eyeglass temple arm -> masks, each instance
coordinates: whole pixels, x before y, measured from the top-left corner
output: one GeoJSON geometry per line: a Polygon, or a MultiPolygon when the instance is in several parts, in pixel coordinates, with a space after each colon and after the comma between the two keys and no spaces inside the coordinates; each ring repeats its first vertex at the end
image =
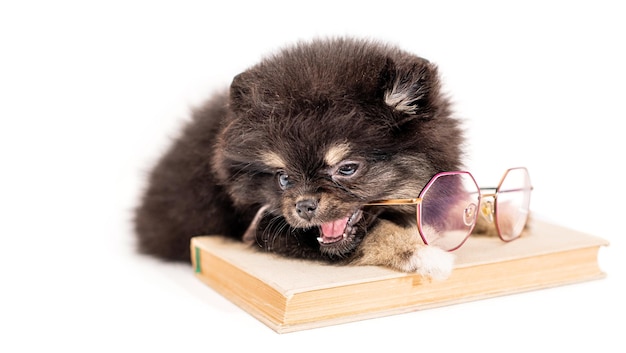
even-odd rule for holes
{"type": "Polygon", "coordinates": [[[421,203],[422,199],[420,198],[413,198],[409,199],[399,199],[379,200],[375,201],[365,204],[370,206],[383,205],[404,205],[417,204],[421,203]]]}
{"type": "MultiPolygon", "coordinates": [[[[422,198],[410,198],[408,199],[399,199],[379,200],[373,201],[366,204],[370,206],[385,205],[403,205],[418,204],[422,202],[422,198]]],[[[500,193],[506,192],[510,192],[521,191],[525,189],[502,190],[499,190],[495,187],[480,187],[481,197],[495,196],[496,189],[500,193]],[[482,191],[492,191],[493,193],[486,194],[482,191]]],[[[531,186],[531,191],[534,188],[531,186]]]]}

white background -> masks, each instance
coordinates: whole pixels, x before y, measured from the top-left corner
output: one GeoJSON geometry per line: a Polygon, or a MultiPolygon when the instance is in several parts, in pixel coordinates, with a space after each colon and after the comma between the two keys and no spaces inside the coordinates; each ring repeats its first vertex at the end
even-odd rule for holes
{"type": "Polygon", "coordinates": [[[348,5],[338,1],[283,2],[150,1],[4,1],[0,3],[0,333],[0,352],[40,351],[216,351],[248,349],[276,351],[368,350],[451,351],[566,351],[623,352],[625,304],[625,188],[623,179],[626,60],[623,49],[626,29],[623,6],[617,1],[526,1],[515,4],[500,2],[358,2],[348,5]],[[278,335],[197,280],[188,266],[164,264],[135,255],[129,218],[144,183],[144,176],[194,106],[229,83],[232,77],[278,47],[315,36],[346,34],[389,41],[438,63],[457,113],[469,131],[467,167],[483,185],[495,184],[506,167],[527,165],[535,187],[532,209],[541,218],[607,238],[612,244],[600,252],[600,264],[609,276],[602,280],[319,329],[278,335]]]}

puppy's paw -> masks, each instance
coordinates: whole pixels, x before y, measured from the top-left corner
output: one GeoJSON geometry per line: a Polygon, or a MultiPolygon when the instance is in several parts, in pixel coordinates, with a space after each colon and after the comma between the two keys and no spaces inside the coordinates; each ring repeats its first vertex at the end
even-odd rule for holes
{"type": "Polygon", "coordinates": [[[415,272],[423,276],[437,280],[444,280],[449,277],[454,267],[455,259],[454,255],[449,252],[433,246],[422,246],[412,254],[412,255],[404,264],[401,269],[406,272],[415,272]]]}
{"type": "Polygon", "coordinates": [[[349,263],[355,265],[380,265],[392,268],[399,271],[411,273],[417,273],[424,277],[439,280],[447,279],[453,270],[455,259],[453,254],[437,247],[424,245],[415,227],[402,227],[389,221],[379,223],[364,239],[359,249],[349,263]]]}

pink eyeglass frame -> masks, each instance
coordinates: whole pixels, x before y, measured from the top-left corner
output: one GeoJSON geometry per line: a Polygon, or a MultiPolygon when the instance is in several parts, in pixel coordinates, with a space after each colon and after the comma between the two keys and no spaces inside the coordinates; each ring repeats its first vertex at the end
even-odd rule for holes
{"type": "MultiPolygon", "coordinates": [[[[511,171],[520,169],[524,170],[527,176],[530,175],[525,167],[517,167],[507,169],[501,178],[497,187],[479,187],[473,175],[467,171],[456,171],[440,172],[434,175],[424,187],[417,198],[379,200],[373,201],[366,204],[368,206],[389,206],[416,205],[416,219],[418,231],[424,244],[429,245],[422,231],[421,214],[421,207],[423,196],[429,189],[433,183],[443,176],[464,174],[469,176],[476,188],[478,195],[478,212],[474,213],[471,225],[466,235],[460,243],[447,251],[455,251],[463,245],[471,235],[476,225],[479,212],[491,223],[495,223],[496,228],[499,238],[506,243],[521,237],[521,233],[509,239],[503,237],[497,221],[493,222],[498,217],[497,208],[497,197],[504,181],[511,171]],[[493,198],[492,206],[488,209],[485,203],[483,203],[483,198],[493,198]],[[483,194],[481,190],[494,190],[494,193],[487,193],[483,194]]],[[[529,192],[534,189],[531,184],[529,192]]],[[[521,189],[507,191],[520,191],[521,189]]]]}

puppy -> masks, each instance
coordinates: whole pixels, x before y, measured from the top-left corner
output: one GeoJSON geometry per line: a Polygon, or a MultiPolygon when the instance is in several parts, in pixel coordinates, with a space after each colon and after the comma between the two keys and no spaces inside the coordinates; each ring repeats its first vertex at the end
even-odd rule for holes
{"type": "Polygon", "coordinates": [[[463,134],[459,121],[452,116],[449,100],[441,91],[437,68],[433,63],[391,45],[369,40],[349,38],[330,38],[298,43],[268,57],[234,78],[229,91],[215,94],[205,105],[194,111],[193,117],[153,169],[134,218],[139,251],[167,260],[190,260],[190,238],[198,235],[217,234],[247,242],[261,250],[286,256],[353,265],[380,265],[433,278],[446,278],[453,268],[453,255],[438,248],[424,245],[416,228],[415,206],[365,206],[373,200],[417,197],[430,178],[438,172],[460,169],[463,134]]]}

